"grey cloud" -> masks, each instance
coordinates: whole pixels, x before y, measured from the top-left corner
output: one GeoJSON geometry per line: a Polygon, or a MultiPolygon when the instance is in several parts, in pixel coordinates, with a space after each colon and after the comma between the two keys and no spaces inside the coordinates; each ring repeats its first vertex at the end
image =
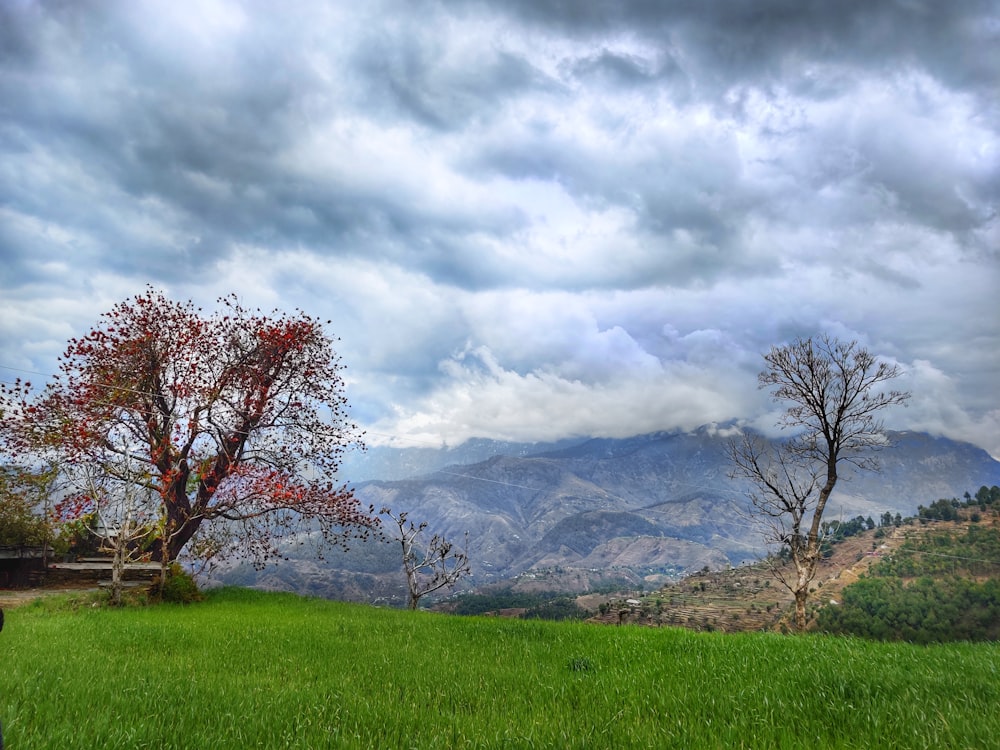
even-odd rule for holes
{"type": "Polygon", "coordinates": [[[635,55],[616,53],[606,48],[597,53],[576,62],[572,65],[571,71],[574,75],[585,78],[596,78],[605,84],[630,86],[647,84],[656,79],[647,68],[645,60],[635,55]]]}
{"type": "Polygon", "coordinates": [[[581,58],[568,61],[563,67],[568,76],[586,83],[619,90],[633,88],[642,90],[654,87],[668,91],[674,101],[681,103],[689,101],[691,94],[691,80],[669,48],[659,49],[655,55],[648,55],[615,51],[605,47],[598,52],[581,58]]]}
{"type": "MultiPolygon", "coordinates": [[[[166,53],[146,55],[133,40],[110,63],[91,48],[89,52],[110,74],[93,90],[96,106],[55,116],[43,107],[27,120],[48,123],[48,145],[82,154],[94,181],[118,186],[138,203],[151,197],[167,203],[174,214],[175,259],[165,266],[186,267],[192,258],[205,264],[224,252],[232,240],[261,243],[305,243],[339,253],[355,252],[360,243],[378,246],[399,262],[449,275],[455,285],[474,288],[517,281],[486,252],[476,251],[473,236],[484,231],[500,239],[509,237],[525,223],[512,211],[491,225],[482,214],[464,220],[423,210],[389,189],[376,196],[357,189],[348,176],[331,174],[318,184],[284,173],[276,160],[282,146],[295,138],[308,99],[319,90],[318,80],[293,49],[267,71],[268,38],[257,30],[235,45],[241,68],[228,63],[200,78],[166,53]],[[146,76],[130,103],[117,100],[139,76],[146,76]],[[128,77],[115,86],[116,74],[128,77]]],[[[700,135],[673,142],[649,142],[646,154],[629,155],[628,150],[598,153],[576,145],[541,119],[514,134],[501,125],[496,146],[483,141],[471,171],[491,168],[508,177],[559,180],[580,202],[619,205],[635,213],[638,226],[649,235],[649,262],[630,267],[647,283],[705,280],[727,271],[746,274],[755,266],[738,252],[740,218],[759,200],[741,188],[740,162],[727,157],[727,144],[700,135]],[[692,236],[689,248],[676,247],[675,232],[692,236]]],[[[388,96],[414,122],[426,127],[459,129],[470,120],[496,122],[502,104],[511,97],[542,96],[555,107],[569,92],[545,80],[527,61],[493,48],[476,57],[448,58],[430,29],[414,35],[402,24],[362,36],[355,53],[363,62],[356,86],[388,96]]],[[[871,181],[895,191],[914,215],[939,217],[957,230],[976,226],[955,194],[922,188],[891,158],[873,152],[871,181]]],[[[603,71],[601,87],[661,74],[653,61],[606,49],[577,63],[575,76],[603,71]]],[[[804,23],[797,15],[770,17],[767,7],[738,18],[753,30],[772,22],[781,28],[804,23]]],[[[112,219],[75,217],[82,230],[113,237],[112,219]]],[[[583,285],[628,283],[628,265],[621,276],[582,280],[583,285]]],[[[120,232],[114,246],[144,249],[143,240],[120,232]]],[[[84,35],[85,47],[96,48],[98,36],[84,35]]],[[[672,53],[665,58],[674,72],[679,68],[672,53]]],[[[615,11],[622,24],[635,18],[615,11]]],[[[640,20],[648,6],[634,6],[640,20]]],[[[364,103],[349,98],[348,109],[364,103]]],[[[611,13],[597,4],[594,13],[611,13]]]]}
{"type": "MultiPolygon", "coordinates": [[[[76,17],[59,11],[44,20],[59,44],[25,62],[26,75],[4,77],[4,88],[10,102],[17,102],[7,148],[15,151],[8,163],[13,173],[5,183],[3,201],[30,215],[46,214],[84,236],[101,239],[93,251],[124,272],[170,278],[204,270],[228,252],[233,241],[286,244],[302,242],[351,253],[365,237],[395,237],[410,262],[422,263],[409,241],[424,226],[437,223],[436,233],[457,234],[451,245],[458,244],[463,233],[487,229],[482,216],[461,221],[456,215],[427,217],[387,191],[379,195],[365,194],[332,174],[320,185],[284,172],[277,158],[302,125],[296,114],[315,83],[292,54],[286,75],[265,72],[259,55],[249,55],[247,70],[209,72],[201,79],[184,61],[147,55],[119,27],[117,40],[127,42],[110,61],[101,53],[103,41],[76,17]],[[79,164],[82,172],[55,186],[39,184],[50,176],[31,174],[41,155],[60,162],[64,172],[79,164]],[[81,96],[38,96],[37,85],[50,86],[54,68],[79,84],[81,96]],[[164,247],[164,230],[147,239],[129,228],[148,212],[149,224],[169,223],[172,247],[164,247]],[[53,201],[53,188],[64,194],[53,201]]],[[[429,266],[449,267],[448,243],[439,243],[430,254],[447,256],[429,266]]],[[[473,283],[474,269],[456,275],[456,283],[473,283]]],[[[26,244],[18,251],[31,256],[39,250],[26,244]]]]}
{"type": "Polygon", "coordinates": [[[52,342],[91,323],[96,312],[153,282],[204,304],[231,290],[268,305],[300,307],[335,320],[363,420],[414,435],[429,429],[560,437],[559,431],[652,429],[759,413],[754,376],[767,345],[825,330],[859,336],[918,372],[915,382],[943,401],[939,414],[926,399],[919,419],[985,440],[996,373],[1000,171],[1000,16],[995,3],[762,0],[719,3],[611,1],[298,3],[287,8],[256,0],[187,5],[151,0],[133,3],[0,3],[0,300],[5,322],[0,353],[20,363],[54,350],[52,342]]]}
{"type": "Polygon", "coordinates": [[[452,59],[445,56],[441,40],[430,33],[414,34],[410,27],[391,35],[371,35],[358,43],[357,60],[371,90],[372,105],[381,100],[397,116],[437,130],[450,131],[465,128],[469,123],[489,119],[505,97],[524,91],[554,85],[523,58],[502,50],[480,48],[452,59]]]}
{"type": "MultiPolygon", "coordinates": [[[[1000,28],[996,4],[987,0],[957,0],[953,2],[874,0],[849,0],[833,3],[822,0],[746,0],[718,3],[661,2],[657,0],[593,0],[571,3],[554,0],[527,0],[502,4],[503,12],[515,14],[526,23],[572,35],[597,36],[625,32],[650,40],[686,41],[682,46],[686,58],[697,67],[702,86],[727,87],[733,80],[791,78],[809,86],[805,73],[813,60],[879,67],[890,61],[906,65],[918,58],[938,76],[957,87],[996,92],[995,72],[1000,66],[1000,28]]],[[[495,13],[498,6],[474,0],[466,4],[495,13]]]]}
{"type": "Polygon", "coordinates": [[[635,285],[663,283],[683,285],[692,281],[709,281],[719,275],[764,273],[773,270],[769,263],[745,255],[740,246],[740,223],[760,200],[744,186],[739,153],[727,133],[700,132],[693,127],[683,134],[660,135],[652,122],[647,131],[623,140],[608,136],[609,149],[597,151],[593,145],[568,141],[544,123],[531,123],[512,130],[498,130],[462,168],[471,173],[495,172],[511,179],[551,180],[564,186],[582,206],[599,208],[618,207],[632,215],[639,240],[646,249],[644,259],[632,266],[625,262],[602,278],[589,277],[583,285],[635,285]]]}

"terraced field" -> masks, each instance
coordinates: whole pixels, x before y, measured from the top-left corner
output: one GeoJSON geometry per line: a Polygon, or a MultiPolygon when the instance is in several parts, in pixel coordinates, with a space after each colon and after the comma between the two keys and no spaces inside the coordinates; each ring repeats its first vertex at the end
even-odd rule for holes
{"type": "MultiPolygon", "coordinates": [[[[610,624],[633,624],[653,626],[680,626],[698,630],[730,632],[777,630],[787,627],[793,600],[791,593],[777,580],[764,563],[713,572],[707,571],[689,576],[654,593],[631,599],[617,598],[609,601],[592,621],[610,624]]],[[[872,530],[849,538],[834,546],[832,555],[821,563],[813,585],[812,603],[814,607],[822,606],[837,598],[844,587],[855,581],[874,562],[884,555],[890,554],[903,542],[906,533],[921,533],[920,527],[900,527],[877,541],[872,530]]]]}

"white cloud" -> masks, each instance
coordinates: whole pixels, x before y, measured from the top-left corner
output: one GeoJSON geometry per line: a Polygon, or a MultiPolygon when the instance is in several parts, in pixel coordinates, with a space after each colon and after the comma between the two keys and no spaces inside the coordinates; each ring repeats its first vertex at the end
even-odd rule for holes
{"type": "Polygon", "coordinates": [[[908,367],[902,382],[912,395],[905,412],[892,415],[890,424],[903,425],[908,429],[924,431],[954,439],[975,442],[1000,460],[1000,408],[987,409],[977,414],[971,414],[963,406],[959,388],[954,378],[927,361],[917,359],[908,367]]]}
{"type": "Polygon", "coordinates": [[[991,41],[996,9],[946,2],[917,13],[904,4],[864,3],[835,11],[822,4],[790,4],[779,14],[759,13],[746,4],[618,4],[500,3],[303,3],[287,8],[229,0],[192,7],[156,1],[90,10],[40,3],[0,5],[0,93],[7,104],[0,117],[0,365],[51,372],[66,340],[148,283],[205,306],[234,291],[250,306],[295,308],[333,322],[358,419],[383,433],[452,441],[475,435],[539,439],[572,434],[619,435],[736,419],[768,421],[774,408],[755,387],[763,350],[797,336],[823,332],[858,339],[908,368],[915,400],[893,422],[975,441],[995,452],[1000,341],[995,291],[1000,285],[1000,139],[995,92],[1000,62],[991,41]]]}
{"type": "Polygon", "coordinates": [[[589,383],[541,370],[522,374],[503,368],[489,350],[482,346],[441,364],[446,378],[433,393],[409,409],[400,408],[391,421],[373,426],[374,431],[401,439],[426,440],[435,435],[450,445],[456,445],[471,437],[488,435],[503,439],[528,441],[551,440],[569,436],[625,437],[670,427],[691,429],[712,421],[732,420],[743,408],[730,385],[719,373],[675,362],[652,375],[623,370],[620,377],[605,382],[589,383]]]}

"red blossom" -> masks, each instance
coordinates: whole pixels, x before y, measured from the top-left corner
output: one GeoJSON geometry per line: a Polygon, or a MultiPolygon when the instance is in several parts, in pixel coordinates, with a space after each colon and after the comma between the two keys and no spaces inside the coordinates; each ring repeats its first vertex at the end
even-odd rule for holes
{"type": "Polygon", "coordinates": [[[269,558],[281,536],[294,530],[287,520],[290,514],[301,522],[316,521],[336,537],[348,526],[369,527],[372,521],[347,489],[324,479],[303,479],[302,470],[307,468],[311,476],[332,477],[338,468],[343,443],[360,443],[360,434],[348,419],[341,364],[321,323],[302,312],[262,314],[244,309],[233,296],[220,300],[222,312],[206,315],[189,303],[177,303],[151,289],[114,307],[91,332],[70,341],[60,361],[60,374],[39,394],[33,394],[29,383],[0,384],[0,446],[10,455],[55,451],[64,462],[109,468],[125,453],[142,463],[144,484],[158,492],[166,525],[164,554],[173,559],[203,526],[217,520],[237,521],[243,550],[269,558]]]}

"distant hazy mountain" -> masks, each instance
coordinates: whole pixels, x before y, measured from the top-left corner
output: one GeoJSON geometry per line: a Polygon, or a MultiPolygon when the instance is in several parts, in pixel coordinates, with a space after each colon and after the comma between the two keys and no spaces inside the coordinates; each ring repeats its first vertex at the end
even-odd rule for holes
{"type": "MultiPolygon", "coordinates": [[[[611,581],[650,584],[707,566],[716,568],[757,558],[764,552],[758,532],[745,516],[745,488],[728,478],[727,431],[704,427],[691,433],[657,433],[625,439],[596,439],[539,445],[479,441],[456,450],[410,449],[369,454],[388,476],[397,477],[402,471],[419,467],[423,475],[366,481],[355,486],[362,504],[409,512],[411,519],[428,522],[428,531],[461,543],[467,533],[474,575],[464,583],[477,586],[517,577],[522,586],[583,589],[611,581]],[[442,463],[458,456],[477,458],[471,463],[442,463]]],[[[877,519],[885,511],[913,516],[918,505],[1000,483],[1000,463],[975,446],[919,433],[893,433],[893,447],[880,453],[881,473],[845,477],[827,509],[827,518],[852,518],[859,514],[877,519]]],[[[296,558],[258,576],[245,566],[228,572],[223,580],[340,598],[398,600],[404,589],[395,547],[370,543],[344,553],[332,552],[325,563],[296,558]]]]}
{"type": "Polygon", "coordinates": [[[476,438],[454,447],[434,447],[424,446],[401,448],[386,446],[372,446],[363,451],[349,452],[344,458],[340,473],[354,483],[373,480],[395,480],[424,475],[448,466],[476,464],[498,455],[522,457],[564,448],[582,443],[587,439],[574,439],[548,443],[517,443],[476,438]]]}

